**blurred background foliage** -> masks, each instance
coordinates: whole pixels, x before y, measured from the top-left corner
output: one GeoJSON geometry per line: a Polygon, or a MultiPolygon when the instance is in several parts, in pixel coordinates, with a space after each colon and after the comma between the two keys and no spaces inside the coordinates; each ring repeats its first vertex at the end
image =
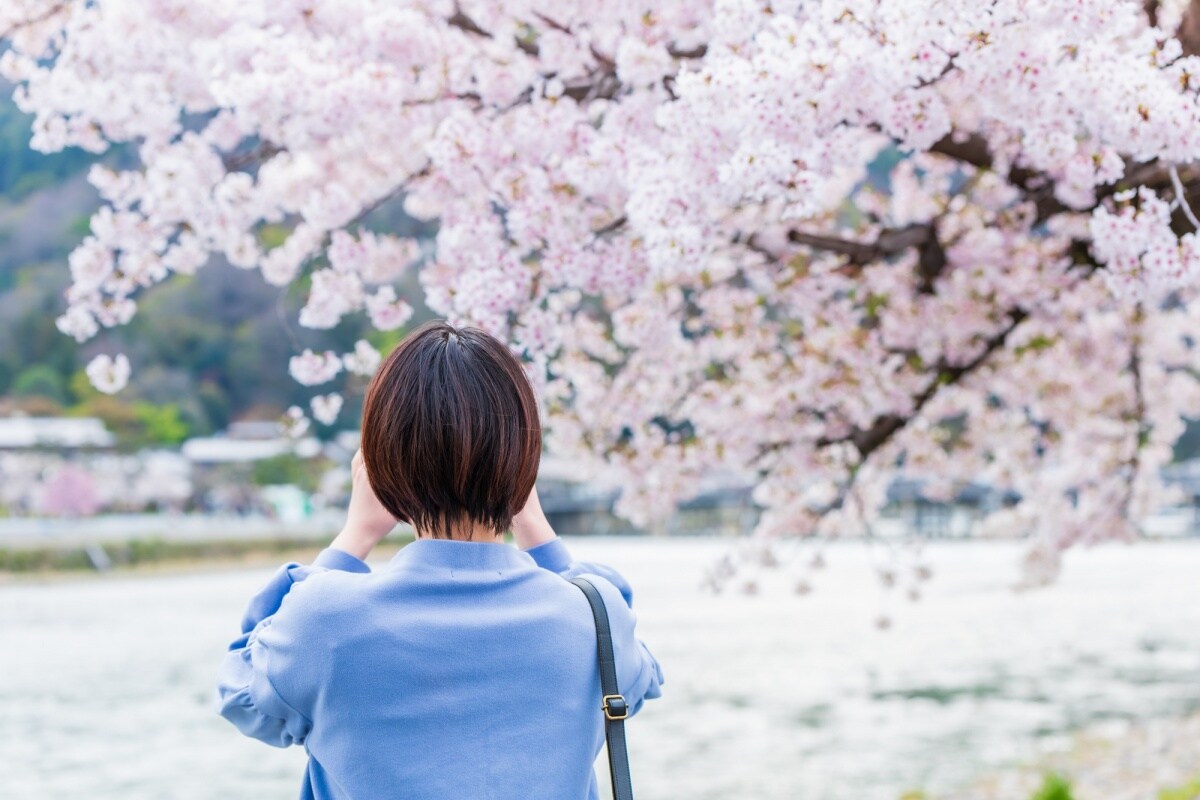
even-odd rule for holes
{"type": "MultiPolygon", "coordinates": [[[[37,415],[99,416],[115,434],[122,449],[176,444],[191,436],[211,434],[240,419],[276,419],[293,403],[305,407],[312,395],[348,389],[341,427],[352,427],[360,411],[362,379],[343,374],[336,381],[316,388],[300,387],[287,374],[287,359],[305,347],[349,351],[360,337],[387,351],[404,333],[372,331],[362,313],[349,317],[331,331],[309,331],[294,323],[307,291],[302,283],[283,290],[266,284],[258,272],[238,270],[216,260],[193,276],[178,276],[140,296],[138,312],[129,325],[106,331],[82,345],[57,331],[54,320],[65,309],[64,291],[71,281],[66,256],[88,232],[90,216],[100,203],[85,177],[96,156],[76,151],[46,156],[28,149],[30,120],[10,102],[11,88],[0,82],[0,414],[22,411],[37,415]],[[91,388],[82,368],[98,352],[126,352],[135,368],[129,387],[113,398],[91,388]]],[[[432,230],[404,216],[397,207],[384,207],[366,221],[372,229],[408,235],[428,235],[432,230]]],[[[417,308],[416,323],[427,317],[414,275],[400,288],[417,308]]],[[[263,231],[264,244],[277,244],[285,232],[268,228],[263,231]]],[[[103,155],[104,162],[128,167],[122,152],[103,155]]],[[[317,425],[314,433],[327,437],[332,429],[317,425]]]]}

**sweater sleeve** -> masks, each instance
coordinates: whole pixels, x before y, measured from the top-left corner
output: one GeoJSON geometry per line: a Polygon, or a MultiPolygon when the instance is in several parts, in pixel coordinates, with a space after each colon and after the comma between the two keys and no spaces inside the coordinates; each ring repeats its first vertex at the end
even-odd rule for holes
{"type": "Polygon", "coordinates": [[[609,619],[617,667],[618,685],[630,708],[630,715],[638,713],[645,700],[660,697],[664,680],[660,664],[636,634],[636,616],[632,608],[632,589],[624,577],[611,567],[591,562],[573,561],[564,543],[558,537],[526,551],[540,567],[557,573],[568,579],[579,576],[602,579],[593,581],[604,600],[609,619]]]}
{"type": "Polygon", "coordinates": [[[303,743],[311,727],[311,720],[278,691],[272,669],[272,654],[276,653],[276,661],[290,662],[295,651],[304,644],[295,633],[304,626],[272,624],[293,610],[286,601],[296,585],[322,571],[370,572],[369,567],[362,561],[340,550],[327,548],[318,555],[311,566],[290,563],[280,567],[264,587],[250,600],[241,624],[242,634],[231,643],[218,671],[217,681],[218,711],[244,734],[277,747],[303,743]]]}

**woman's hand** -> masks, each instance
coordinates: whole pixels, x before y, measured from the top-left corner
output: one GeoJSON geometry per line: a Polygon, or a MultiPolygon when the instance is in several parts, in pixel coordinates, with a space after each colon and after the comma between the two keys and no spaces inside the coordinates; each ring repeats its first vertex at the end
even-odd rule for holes
{"type": "Polygon", "coordinates": [[[352,460],[352,491],[345,526],[330,545],[363,560],[369,554],[376,544],[386,536],[398,522],[380,503],[369,482],[361,451],[357,450],[352,460]]]}
{"type": "Polygon", "coordinates": [[[512,530],[515,542],[521,550],[527,550],[555,539],[556,535],[545,516],[535,486],[531,492],[525,506],[513,517],[512,530]]]}

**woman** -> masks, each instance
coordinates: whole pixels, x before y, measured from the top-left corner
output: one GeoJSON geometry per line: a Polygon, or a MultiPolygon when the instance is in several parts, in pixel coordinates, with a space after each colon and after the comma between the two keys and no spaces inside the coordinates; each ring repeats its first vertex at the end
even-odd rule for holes
{"type": "Polygon", "coordinates": [[[599,565],[573,561],[542,512],[534,486],[542,444],[535,396],[519,363],[503,344],[482,331],[433,322],[411,333],[384,362],[368,389],[363,412],[362,447],[354,459],[352,495],[345,527],[311,565],[286,564],[250,602],[239,636],[231,645],[219,673],[220,712],[245,734],[279,747],[303,743],[310,757],[300,797],[423,800],[522,799],[579,800],[598,797],[593,764],[604,743],[594,623],[586,597],[565,578],[586,574],[599,589],[610,617],[620,689],[634,714],[646,699],[660,696],[661,668],[635,634],[630,587],[615,571],[599,565]],[[399,520],[412,524],[416,539],[374,572],[363,561],[399,520]],[[516,547],[502,540],[510,526],[516,547]]]}

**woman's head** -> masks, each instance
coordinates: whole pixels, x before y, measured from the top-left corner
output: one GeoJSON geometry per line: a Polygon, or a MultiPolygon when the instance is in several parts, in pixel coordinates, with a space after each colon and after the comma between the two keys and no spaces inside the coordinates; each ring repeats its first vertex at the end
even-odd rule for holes
{"type": "Polygon", "coordinates": [[[443,321],[433,321],[411,332],[384,361],[367,390],[363,414],[361,448],[370,483],[382,505],[394,516],[413,525],[422,534],[443,538],[466,538],[465,531],[481,525],[500,535],[510,526],[513,516],[523,507],[533,487],[540,461],[541,431],[535,396],[520,364],[504,344],[478,328],[456,328],[443,321]]]}

